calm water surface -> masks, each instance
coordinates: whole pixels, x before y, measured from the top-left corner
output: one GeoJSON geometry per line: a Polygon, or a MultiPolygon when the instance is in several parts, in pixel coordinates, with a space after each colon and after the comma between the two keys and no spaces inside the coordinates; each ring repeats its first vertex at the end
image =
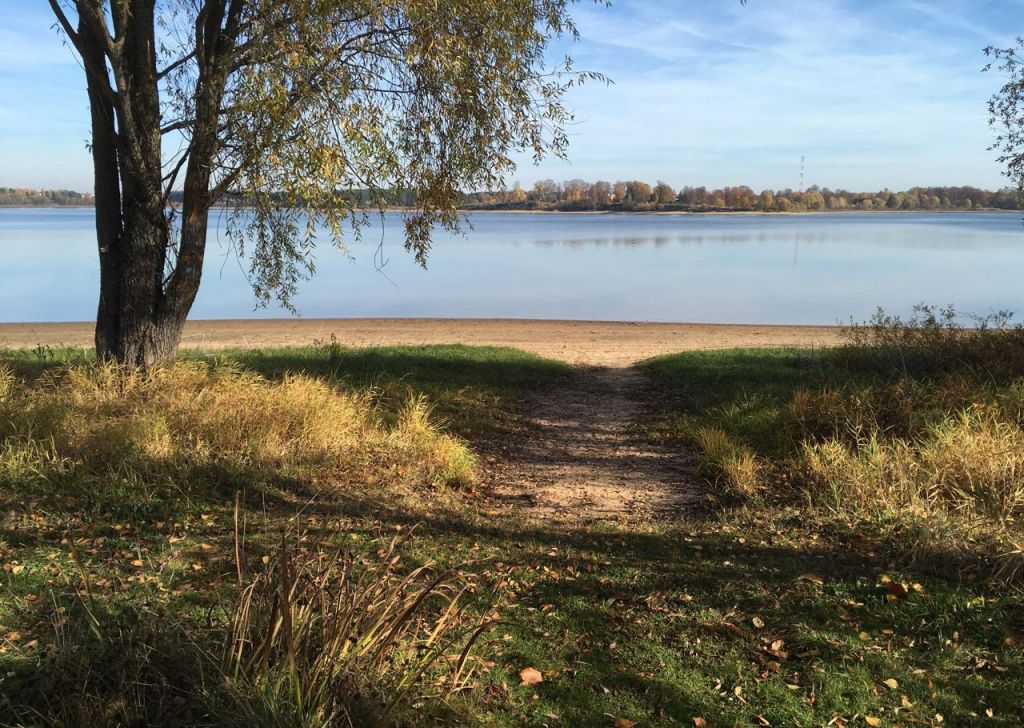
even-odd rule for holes
{"type": "MultiPolygon", "coordinates": [[[[325,245],[317,252],[317,276],[304,284],[296,301],[302,315],[312,317],[496,317],[694,322],[827,324],[868,317],[878,305],[895,312],[907,312],[915,302],[952,303],[962,310],[980,314],[1008,308],[1024,316],[1024,226],[1019,213],[917,214],[820,214],[804,216],[704,216],[521,214],[480,213],[469,216],[473,227],[464,237],[437,233],[428,271],[418,268],[402,248],[401,215],[390,213],[345,254],[325,245]],[[382,241],[386,265],[378,272],[374,254],[382,241]]],[[[0,209],[0,321],[70,321],[91,319],[95,312],[98,272],[92,209],[0,209]]],[[[256,309],[244,272],[222,233],[211,233],[203,284],[192,313],[193,318],[282,317],[280,308],[256,309]]]]}

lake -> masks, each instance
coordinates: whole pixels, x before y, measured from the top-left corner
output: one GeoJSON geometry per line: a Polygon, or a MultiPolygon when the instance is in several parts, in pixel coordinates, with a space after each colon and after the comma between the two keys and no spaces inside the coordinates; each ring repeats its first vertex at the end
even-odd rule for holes
{"type": "MultiPolygon", "coordinates": [[[[317,252],[317,276],[304,284],[295,304],[306,317],[477,317],[733,323],[828,324],[868,318],[877,306],[905,314],[915,303],[954,304],[961,311],[982,314],[1005,308],[1024,314],[1024,227],[1019,213],[865,213],[789,215],[504,214],[471,213],[471,227],[463,237],[438,232],[427,271],[417,267],[402,247],[401,214],[389,213],[344,254],[325,244],[317,252]],[[387,263],[379,271],[374,258],[380,243],[387,263]]],[[[98,266],[91,209],[18,209],[0,209],[0,321],[90,321],[96,310],[98,266]]],[[[203,283],[192,312],[192,318],[278,317],[286,314],[276,307],[257,310],[244,273],[222,233],[211,232],[203,283]]]]}

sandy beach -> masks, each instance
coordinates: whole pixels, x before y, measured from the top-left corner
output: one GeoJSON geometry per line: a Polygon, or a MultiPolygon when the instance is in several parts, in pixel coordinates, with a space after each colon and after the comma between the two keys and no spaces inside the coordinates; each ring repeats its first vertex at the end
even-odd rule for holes
{"type": "MultiPolygon", "coordinates": [[[[198,320],[187,323],[181,346],[192,349],[255,348],[307,345],[335,337],[342,345],[356,347],[459,343],[469,345],[510,346],[574,364],[605,366],[625,366],[654,356],[686,350],[720,349],[742,347],[810,347],[837,344],[841,335],[838,327],[711,324],[682,324],[496,319],[296,319],[198,320]]],[[[93,323],[81,322],[65,323],[0,323],[0,347],[21,348],[92,345],[93,323]]]]}

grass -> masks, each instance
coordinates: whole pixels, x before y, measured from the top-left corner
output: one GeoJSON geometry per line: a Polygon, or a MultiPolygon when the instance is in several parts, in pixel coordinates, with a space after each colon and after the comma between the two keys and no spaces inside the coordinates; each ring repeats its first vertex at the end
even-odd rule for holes
{"type": "MultiPolygon", "coordinates": [[[[810,499],[799,472],[801,434],[793,406],[795,393],[879,386],[892,372],[858,371],[825,352],[731,352],[686,354],[653,362],[646,370],[662,396],[645,425],[647,434],[689,448],[704,443],[702,471],[709,479],[732,478],[716,509],[692,513],[672,525],[555,527],[491,509],[470,489],[433,482],[423,458],[389,446],[383,454],[410,469],[376,468],[361,449],[409,439],[401,423],[410,417],[433,438],[483,452],[522,423],[519,399],[532,388],[557,386],[573,372],[511,350],[436,347],[351,351],[328,345],[301,350],[192,356],[180,375],[201,389],[220,377],[245,392],[292,401],[293,379],[323,407],[354,407],[329,429],[304,430],[289,416],[258,417],[269,432],[207,423],[207,408],[179,402],[173,414],[160,398],[124,387],[113,405],[86,378],[77,411],[71,432],[102,433],[135,416],[144,426],[122,427],[117,458],[96,463],[82,442],[25,434],[26,407],[11,408],[6,417],[23,428],[3,460],[26,463],[0,484],[0,725],[388,725],[599,726],[746,725],[939,725],[1019,726],[1024,718],[1024,623],[1020,593],[992,574],[988,542],[922,538],[920,524],[891,509],[834,508],[810,499]],[[36,461],[33,439],[84,480],[77,491],[36,461]],[[364,657],[349,661],[350,649],[378,623],[395,625],[394,638],[369,642],[364,657]],[[400,413],[424,400],[450,422],[445,430],[431,420],[400,413]],[[371,434],[352,444],[344,435],[356,426],[371,434]],[[272,444],[282,432],[308,448],[272,444]],[[345,627],[354,613],[369,621],[353,631],[345,627]],[[418,678],[417,656],[434,658],[418,678]],[[324,473],[324,454],[336,465],[324,473]]],[[[9,386],[33,407],[67,399],[67,352],[8,355],[9,386]]],[[[852,443],[827,427],[854,407],[843,397],[805,400],[805,418],[817,411],[816,442],[852,443]]]]}
{"type": "Polygon", "coordinates": [[[847,345],[826,351],[704,353],[658,358],[647,366],[674,394],[674,404],[661,410],[650,427],[653,435],[692,444],[723,496],[779,498],[798,493],[812,505],[857,518],[870,518],[884,511],[953,539],[990,538],[993,550],[1019,551],[1022,540],[1019,520],[1024,511],[1024,359],[1018,353],[1024,342],[1024,330],[1007,326],[1005,317],[970,329],[958,325],[954,312],[923,308],[909,322],[879,314],[869,326],[852,328],[847,345]]]}

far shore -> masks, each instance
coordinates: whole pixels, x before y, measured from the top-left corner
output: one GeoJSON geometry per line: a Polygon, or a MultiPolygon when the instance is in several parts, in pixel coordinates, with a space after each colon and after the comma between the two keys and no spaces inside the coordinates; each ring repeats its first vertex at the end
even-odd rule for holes
{"type": "MultiPolygon", "coordinates": [[[[952,214],[994,213],[1022,214],[1021,210],[988,207],[984,208],[894,209],[867,209],[853,208],[791,211],[747,209],[668,210],[648,209],[604,209],[584,210],[528,209],[519,208],[505,209],[486,207],[461,207],[458,212],[475,214],[592,215],[646,215],[669,216],[811,216],[833,214],[952,214]]],[[[0,209],[26,210],[31,209],[93,209],[95,205],[0,205],[0,209]]],[[[414,212],[415,208],[388,206],[383,211],[390,212],[414,212]]],[[[226,209],[239,209],[219,204],[211,207],[211,212],[226,209]]],[[[356,209],[361,212],[374,213],[380,212],[377,208],[356,209]]]]}
{"type": "MultiPolygon", "coordinates": [[[[182,338],[183,349],[270,348],[328,343],[335,339],[340,345],[358,348],[393,345],[459,344],[482,346],[509,346],[573,364],[596,366],[627,366],[655,356],[683,351],[741,348],[817,347],[835,345],[841,342],[840,326],[574,321],[511,319],[366,318],[325,319],[301,318],[293,319],[245,319],[188,321],[182,338]]],[[[0,323],[0,348],[71,347],[92,347],[94,326],[91,322],[60,323],[0,323]]]]}

